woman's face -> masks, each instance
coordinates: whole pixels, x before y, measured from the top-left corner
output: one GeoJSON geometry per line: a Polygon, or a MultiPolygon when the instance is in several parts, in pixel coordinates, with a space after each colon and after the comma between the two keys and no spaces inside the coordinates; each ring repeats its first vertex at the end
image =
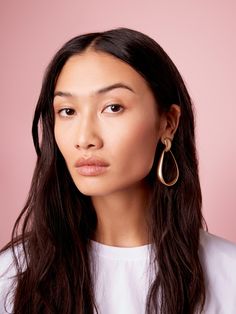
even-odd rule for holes
{"type": "MultiPolygon", "coordinates": [[[[82,54],[72,56],[65,64],[56,83],[54,103],[55,121],[55,136],[56,142],[66,162],[68,169],[75,184],[81,193],[91,196],[104,196],[115,192],[132,188],[144,184],[144,179],[152,169],[156,147],[161,135],[162,118],[158,112],[155,99],[146,82],[132,67],[109,54],[88,50],[82,54]],[[81,173],[80,168],[76,164],[79,158],[95,157],[106,161],[109,166],[105,167],[102,173],[81,173]]],[[[87,171],[95,169],[87,166],[87,171]]]]}

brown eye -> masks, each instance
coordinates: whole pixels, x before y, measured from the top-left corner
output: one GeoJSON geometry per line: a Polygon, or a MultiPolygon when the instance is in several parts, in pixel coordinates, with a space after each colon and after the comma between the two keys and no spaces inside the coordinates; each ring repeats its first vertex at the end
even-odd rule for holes
{"type": "Polygon", "coordinates": [[[74,109],[69,108],[65,108],[60,110],[59,109],[59,113],[58,111],[59,115],[60,115],[65,117],[74,115],[75,111],[74,109]]]}
{"type": "Polygon", "coordinates": [[[110,107],[113,113],[123,111],[123,108],[121,105],[117,104],[113,104],[108,106],[105,108],[109,108],[110,107]],[[120,110],[121,108],[122,110],[120,110]]]}

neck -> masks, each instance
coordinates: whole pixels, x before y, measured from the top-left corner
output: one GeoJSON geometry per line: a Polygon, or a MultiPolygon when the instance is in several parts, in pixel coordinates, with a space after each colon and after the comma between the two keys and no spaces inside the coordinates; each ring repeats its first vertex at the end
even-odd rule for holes
{"type": "Polygon", "coordinates": [[[149,243],[147,221],[150,190],[143,186],[137,186],[129,189],[123,190],[104,196],[96,196],[92,197],[92,202],[97,215],[98,223],[94,235],[92,239],[96,241],[107,245],[123,247],[131,247],[144,245],[149,243]]]}

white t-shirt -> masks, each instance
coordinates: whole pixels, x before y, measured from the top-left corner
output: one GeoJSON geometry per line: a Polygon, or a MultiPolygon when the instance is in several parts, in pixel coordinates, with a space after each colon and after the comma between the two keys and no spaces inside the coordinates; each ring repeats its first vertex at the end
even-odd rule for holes
{"type": "MultiPolygon", "coordinates": [[[[151,244],[137,247],[126,248],[110,246],[92,241],[92,252],[95,268],[93,272],[94,276],[95,292],[96,302],[98,306],[99,314],[145,314],[145,307],[146,297],[151,283],[154,278],[154,270],[152,266],[153,256],[150,255],[151,244]]],[[[205,314],[236,314],[236,244],[230,242],[221,238],[201,230],[200,235],[200,241],[199,254],[205,275],[206,287],[206,303],[204,309],[205,314]]],[[[0,256],[0,275],[5,271],[5,275],[0,280],[0,314],[8,313],[4,309],[4,300],[12,282],[11,276],[15,273],[13,268],[6,270],[11,263],[12,259],[11,251],[8,251],[0,256]]],[[[12,307],[8,304],[8,312],[12,312],[12,307]]]]}

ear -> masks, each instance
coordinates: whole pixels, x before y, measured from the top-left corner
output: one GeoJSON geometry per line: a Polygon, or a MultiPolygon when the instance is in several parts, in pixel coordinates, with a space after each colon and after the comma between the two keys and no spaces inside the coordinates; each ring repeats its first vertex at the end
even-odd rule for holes
{"type": "Polygon", "coordinates": [[[165,113],[164,123],[163,127],[162,131],[163,130],[161,138],[168,138],[172,141],[174,137],[174,135],[178,127],[181,113],[180,105],[172,104],[168,112],[165,113]]]}

